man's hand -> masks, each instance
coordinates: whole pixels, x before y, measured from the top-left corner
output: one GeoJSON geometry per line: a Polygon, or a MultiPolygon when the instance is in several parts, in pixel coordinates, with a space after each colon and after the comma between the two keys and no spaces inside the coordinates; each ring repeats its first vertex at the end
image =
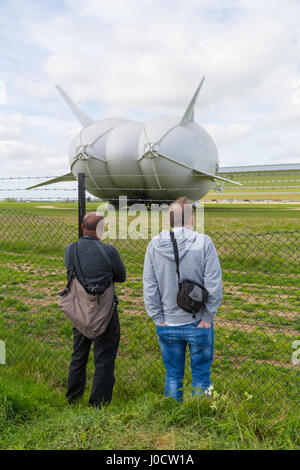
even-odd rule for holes
{"type": "Polygon", "coordinates": [[[211,326],[211,324],[206,322],[202,320],[201,320],[198,326],[196,327],[201,328],[210,328],[211,326]]]}
{"type": "Polygon", "coordinates": [[[166,323],[164,322],[160,324],[158,325],[160,326],[166,326],[166,323]]]}

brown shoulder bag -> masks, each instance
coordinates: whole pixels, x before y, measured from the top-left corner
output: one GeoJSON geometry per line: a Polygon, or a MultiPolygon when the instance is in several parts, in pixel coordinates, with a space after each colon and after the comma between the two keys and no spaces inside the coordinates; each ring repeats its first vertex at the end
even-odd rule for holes
{"type": "MultiPolygon", "coordinates": [[[[115,305],[114,298],[114,286],[113,282],[102,294],[89,294],[86,290],[80,283],[76,277],[75,271],[74,258],[76,253],[78,267],[79,266],[81,277],[86,283],[81,267],[78,252],[78,243],[76,242],[70,246],[70,255],[72,263],[72,267],[68,272],[68,281],[65,290],[60,293],[61,297],[58,304],[60,309],[76,328],[85,336],[90,339],[93,339],[105,332],[114,312],[115,305]]],[[[106,259],[110,262],[109,258],[103,253],[106,259]]],[[[99,249],[103,252],[103,248],[99,245],[99,249]]]]}

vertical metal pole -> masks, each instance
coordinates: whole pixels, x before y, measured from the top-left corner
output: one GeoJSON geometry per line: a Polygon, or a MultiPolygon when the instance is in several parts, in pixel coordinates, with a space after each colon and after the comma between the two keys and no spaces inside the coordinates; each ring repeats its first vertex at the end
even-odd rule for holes
{"type": "Polygon", "coordinates": [[[85,174],[83,173],[79,173],[78,176],[78,236],[79,238],[83,236],[82,224],[84,216],[86,212],[85,181],[85,174]]]}

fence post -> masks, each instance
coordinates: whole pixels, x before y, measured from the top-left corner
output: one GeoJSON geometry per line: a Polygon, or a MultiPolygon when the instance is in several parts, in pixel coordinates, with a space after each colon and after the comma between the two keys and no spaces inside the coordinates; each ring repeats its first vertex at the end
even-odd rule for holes
{"type": "Polygon", "coordinates": [[[83,236],[82,225],[82,223],[86,210],[85,179],[85,173],[79,173],[78,176],[78,236],[79,238],[83,236]]]}

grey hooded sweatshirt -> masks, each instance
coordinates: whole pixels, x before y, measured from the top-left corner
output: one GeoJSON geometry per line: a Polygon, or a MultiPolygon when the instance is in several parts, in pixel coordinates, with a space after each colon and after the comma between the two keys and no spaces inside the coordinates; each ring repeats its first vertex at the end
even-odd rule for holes
{"type": "Polygon", "coordinates": [[[180,276],[181,280],[188,279],[202,284],[208,290],[208,296],[205,305],[196,315],[195,320],[190,313],[186,312],[177,305],[178,280],[173,247],[169,231],[165,230],[153,238],[147,247],[144,264],[143,280],[144,302],[147,313],[153,320],[156,325],[165,322],[176,325],[202,320],[211,323],[222,300],[222,273],[217,253],[213,243],[209,236],[188,229],[184,227],[175,227],[174,234],[178,244],[180,276]]]}

